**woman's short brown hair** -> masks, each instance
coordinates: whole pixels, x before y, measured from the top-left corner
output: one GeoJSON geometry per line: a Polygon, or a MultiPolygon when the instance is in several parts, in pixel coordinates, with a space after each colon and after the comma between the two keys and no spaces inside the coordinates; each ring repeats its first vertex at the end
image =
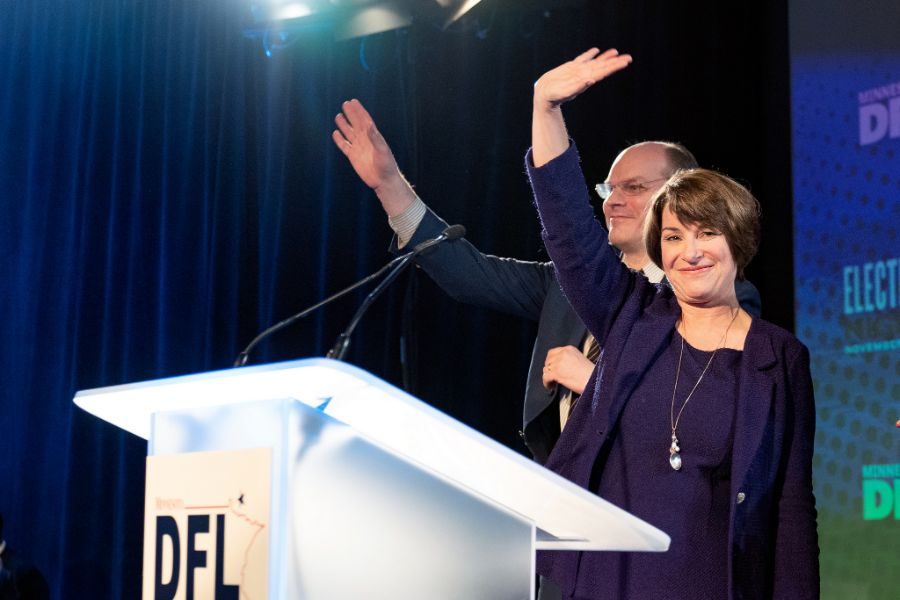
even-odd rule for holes
{"type": "Polygon", "coordinates": [[[662,266],[661,240],[663,211],[667,206],[683,224],[694,224],[714,229],[723,233],[736,266],[738,279],[744,279],[744,269],[756,253],[760,235],[760,210],[758,201],[745,187],[726,176],[710,170],[697,168],[675,172],[669,179],[652,197],[644,235],[649,258],[658,265],[662,266]]]}

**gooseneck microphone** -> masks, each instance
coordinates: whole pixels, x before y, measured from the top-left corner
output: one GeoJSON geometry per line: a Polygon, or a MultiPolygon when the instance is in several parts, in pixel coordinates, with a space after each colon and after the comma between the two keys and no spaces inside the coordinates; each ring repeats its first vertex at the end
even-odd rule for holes
{"type": "Polygon", "coordinates": [[[345,329],[338,337],[332,349],[328,353],[326,357],[342,361],[349,347],[351,335],[364,314],[369,307],[374,301],[418,255],[422,254],[441,243],[454,240],[463,237],[466,231],[464,226],[458,224],[447,227],[439,236],[416,245],[411,252],[403,256],[394,268],[367,296],[345,329]]]}
{"type": "MultiPolygon", "coordinates": [[[[445,241],[457,239],[465,235],[465,228],[461,225],[454,225],[448,227],[437,237],[424,241],[417,245],[408,253],[394,259],[372,274],[344,289],[306,309],[273,325],[257,335],[235,359],[233,366],[238,367],[244,366],[248,361],[251,351],[265,338],[337,299],[376,279],[393,267],[394,268],[376,289],[367,296],[366,300],[358,311],[350,325],[338,339],[345,339],[343,351],[338,359],[342,358],[349,343],[349,337],[364,312],[375,298],[415,257],[445,241]]],[[[328,355],[330,358],[335,350],[331,350],[328,355]]]]}

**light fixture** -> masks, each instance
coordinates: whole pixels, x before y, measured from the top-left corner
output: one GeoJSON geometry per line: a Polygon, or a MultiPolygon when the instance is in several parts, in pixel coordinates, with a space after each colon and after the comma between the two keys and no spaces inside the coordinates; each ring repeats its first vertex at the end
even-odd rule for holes
{"type": "Polygon", "coordinates": [[[260,36],[274,28],[281,32],[290,31],[297,32],[312,29],[332,29],[336,40],[341,40],[370,35],[409,26],[416,18],[427,19],[437,19],[445,28],[459,19],[480,2],[480,0],[257,0],[250,6],[255,27],[261,27],[265,29],[245,32],[245,35],[260,36]]]}
{"type": "Polygon", "coordinates": [[[412,24],[414,15],[410,7],[411,2],[393,1],[367,2],[363,0],[346,0],[340,4],[356,4],[356,6],[348,6],[342,10],[342,14],[334,24],[334,34],[336,40],[343,40],[375,34],[395,29],[406,27],[412,24]]]}
{"type": "Polygon", "coordinates": [[[443,8],[447,14],[443,26],[445,28],[462,17],[471,9],[478,4],[482,0],[434,0],[443,8]]]}

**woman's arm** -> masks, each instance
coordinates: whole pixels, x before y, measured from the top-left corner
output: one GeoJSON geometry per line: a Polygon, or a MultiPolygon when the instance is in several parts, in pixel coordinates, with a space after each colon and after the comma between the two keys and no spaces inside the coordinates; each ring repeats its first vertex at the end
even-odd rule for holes
{"type": "Polygon", "coordinates": [[[568,300],[601,345],[624,300],[633,289],[637,278],[624,267],[608,243],[606,232],[595,217],[574,145],[570,145],[560,109],[560,103],[573,98],[604,77],[627,66],[632,58],[612,50],[601,54],[595,48],[552,70],[541,77],[535,85],[533,136],[533,147],[525,159],[543,229],[542,235],[548,252],[554,262],[560,284],[568,300]]]}

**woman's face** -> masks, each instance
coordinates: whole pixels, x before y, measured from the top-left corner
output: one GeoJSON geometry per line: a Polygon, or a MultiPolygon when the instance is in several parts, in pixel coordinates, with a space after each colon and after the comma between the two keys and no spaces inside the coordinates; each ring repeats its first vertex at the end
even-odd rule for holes
{"type": "Polygon", "coordinates": [[[662,230],[661,249],[663,269],[679,300],[698,306],[734,305],[737,301],[734,286],[737,270],[730,249],[723,233],[712,228],[693,224],[685,225],[665,206],[662,216],[662,230]]]}

